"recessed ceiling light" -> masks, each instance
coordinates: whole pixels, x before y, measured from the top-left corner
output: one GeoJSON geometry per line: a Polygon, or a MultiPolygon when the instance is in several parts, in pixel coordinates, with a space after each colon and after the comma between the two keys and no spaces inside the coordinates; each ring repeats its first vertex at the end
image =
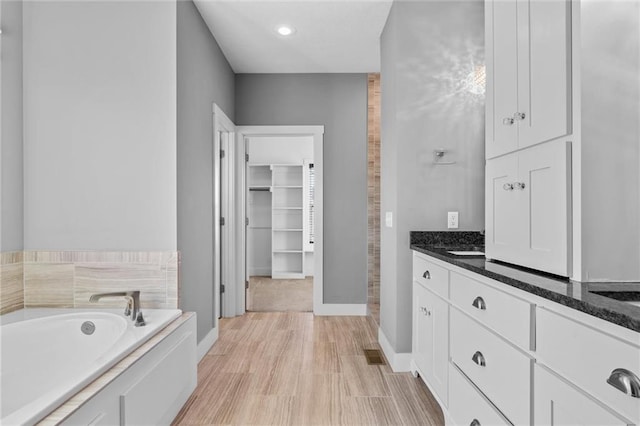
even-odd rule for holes
{"type": "Polygon", "coordinates": [[[283,36],[287,36],[292,35],[295,31],[296,30],[292,27],[284,25],[280,25],[282,26],[278,26],[276,30],[278,33],[279,34],[283,36]]]}

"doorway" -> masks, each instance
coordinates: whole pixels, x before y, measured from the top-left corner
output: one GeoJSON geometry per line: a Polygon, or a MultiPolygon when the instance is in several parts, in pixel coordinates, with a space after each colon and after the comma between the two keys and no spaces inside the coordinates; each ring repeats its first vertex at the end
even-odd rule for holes
{"type": "Polygon", "coordinates": [[[248,155],[246,192],[247,196],[247,254],[248,285],[246,293],[246,311],[313,311],[313,265],[314,247],[313,206],[314,180],[313,137],[309,135],[278,135],[274,136],[249,136],[245,138],[245,149],[248,155]]]}
{"type": "Polygon", "coordinates": [[[243,140],[245,159],[242,190],[244,194],[243,210],[245,221],[243,240],[244,248],[242,270],[244,276],[245,309],[253,311],[315,311],[322,303],[322,126],[247,126],[238,128],[238,141],[243,140]]]}

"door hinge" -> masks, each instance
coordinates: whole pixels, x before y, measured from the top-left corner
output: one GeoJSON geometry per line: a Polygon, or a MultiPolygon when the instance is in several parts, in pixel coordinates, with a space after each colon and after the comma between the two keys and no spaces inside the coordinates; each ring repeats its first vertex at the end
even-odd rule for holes
{"type": "Polygon", "coordinates": [[[220,286],[220,293],[225,293],[225,286],[226,285],[222,284],[220,286]]]}
{"type": "Polygon", "coordinates": [[[249,162],[249,154],[247,154],[249,153],[245,154],[245,158],[246,162],[249,162]]]}
{"type": "Polygon", "coordinates": [[[221,159],[225,157],[225,152],[224,150],[220,150],[220,157],[221,159]]]}
{"type": "Polygon", "coordinates": [[[226,218],[222,217],[220,219],[220,225],[223,226],[225,225],[225,219],[226,218]]]}
{"type": "Polygon", "coordinates": [[[249,281],[247,281],[249,280],[245,281],[245,289],[249,289],[249,281]]]}
{"type": "Polygon", "coordinates": [[[248,226],[249,224],[249,218],[247,217],[245,221],[245,225],[248,226]]]}

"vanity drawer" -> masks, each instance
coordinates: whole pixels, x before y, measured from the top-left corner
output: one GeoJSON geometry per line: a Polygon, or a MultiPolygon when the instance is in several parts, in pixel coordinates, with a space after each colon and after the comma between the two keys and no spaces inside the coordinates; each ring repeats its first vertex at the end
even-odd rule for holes
{"type": "Polygon", "coordinates": [[[624,393],[607,382],[615,369],[624,369],[640,378],[640,348],[622,341],[615,337],[543,308],[538,308],[537,313],[537,328],[536,332],[538,360],[611,408],[632,420],[634,424],[640,424],[640,399],[624,393]]]}
{"type": "Polygon", "coordinates": [[[505,293],[455,272],[451,272],[450,278],[451,282],[450,294],[452,303],[468,314],[518,346],[527,349],[533,349],[531,340],[532,334],[531,320],[533,309],[533,305],[512,295],[505,293]]]}
{"type": "Polygon", "coordinates": [[[451,359],[462,371],[494,404],[513,424],[524,425],[530,424],[531,414],[531,371],[533,360],[481,325],[454,307],[451,311],[451,359]]]}
{"type": "Polygon", "coordinates": [[[448,270],[429,261],[422,255],[414,251],[413,260],[413,276],[414,280],[427,287],[432,291],[447,300],[449,296],[448,286],[449,288],[449,272],[448,270]]]}
{"type": "Polygon", "coordinates": [[[473,425],[483,426],[496,425],[511,425],[482,394],[478,392],[471,382],[453,365],[449,370],[449,384],[450,394],[448,410],[455,424],[460,426],[473,425]]]}

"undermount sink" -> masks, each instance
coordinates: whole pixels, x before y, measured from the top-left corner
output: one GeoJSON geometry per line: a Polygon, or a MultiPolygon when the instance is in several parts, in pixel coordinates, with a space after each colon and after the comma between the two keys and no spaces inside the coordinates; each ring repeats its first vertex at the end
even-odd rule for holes
{"type": "Polygon", "coordinates": [[[448,253],[458,256],[485,256],[484,252],[476,250],[472,250],[470,251],[448,251],[448,253]]]}
{"type": "Polygon", "coordinates": [[[623,302],[631,305],[640,307],[640,291],[637,285],[635,285],[634,288],[626,288],[618,290],[616,289],[609,289],[605,290],[601,289],[595,290],[591,290],[591,293],[597,294],[603,296],[623,302]]]}

